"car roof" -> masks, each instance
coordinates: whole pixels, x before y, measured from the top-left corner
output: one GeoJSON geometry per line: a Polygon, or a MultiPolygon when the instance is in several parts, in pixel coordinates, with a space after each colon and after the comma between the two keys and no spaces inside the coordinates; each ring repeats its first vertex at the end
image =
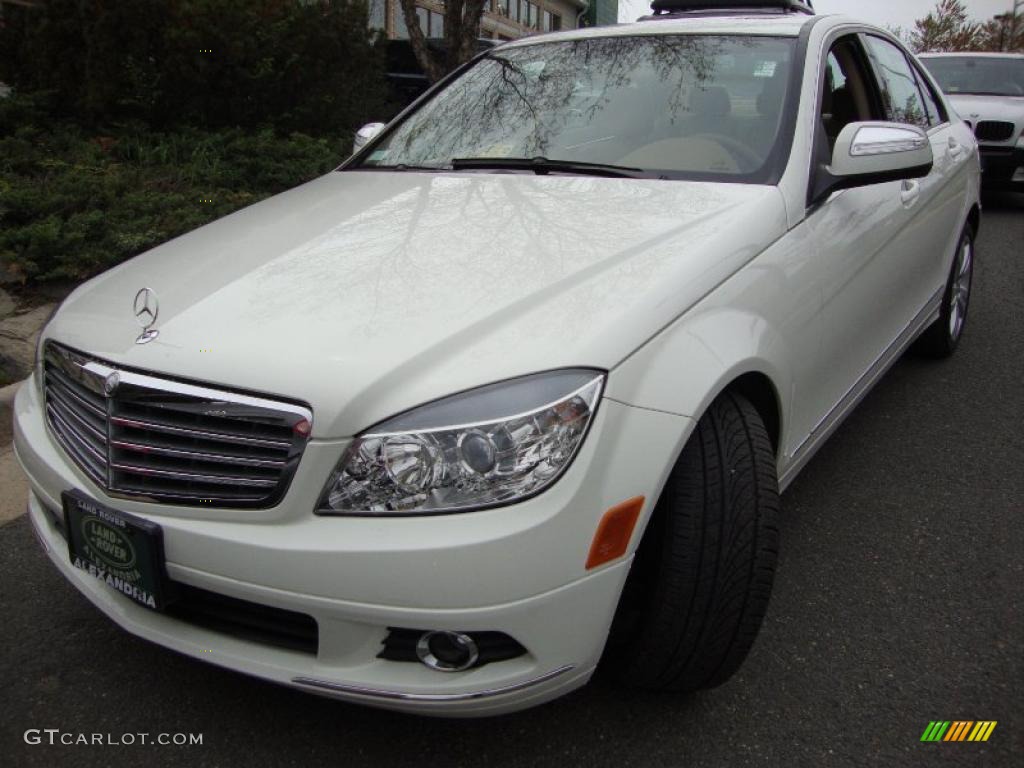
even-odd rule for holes
{"type": "Polygon", "coordinates": [[[505,44],[500,47],[516,47],[541,43],[597,38],[651,35],[693,34],[736,35],[796,37],[805,26],[824,16],[799,13],[759,13],[753,12],[749,15],[733,14],[678,14],[644,19],[634,23],[584,28],[522,38],[505,44]]]}
{"type": "Polygon", "coordinates": [[[948,58],[953,57],[962,58],[966,57],[987,58],[1013,58],[1024,59],[1024,54],[1018,53],[975,52],[927,52],[918,54],[918,58],[948,58]]]}

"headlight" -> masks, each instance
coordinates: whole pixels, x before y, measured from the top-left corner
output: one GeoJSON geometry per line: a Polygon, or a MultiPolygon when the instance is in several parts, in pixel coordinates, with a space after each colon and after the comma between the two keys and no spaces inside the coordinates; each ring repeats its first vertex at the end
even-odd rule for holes
{"type": "Polygon", "coordinates": [[[318,514],[383,515],[458,512],[513,503],[534,495],[551,485],[569,465],[586,433],[597,405],[605,375],[593,370],[575,369],[528,376],[479,388],[422,406],[374,427],[353,442],[330,477],[318,505],[318,514]]]}

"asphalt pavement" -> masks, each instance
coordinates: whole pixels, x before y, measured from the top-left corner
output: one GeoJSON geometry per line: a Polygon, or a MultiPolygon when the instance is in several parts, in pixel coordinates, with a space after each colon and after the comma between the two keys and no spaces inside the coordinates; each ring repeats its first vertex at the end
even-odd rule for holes
{"type": "Polygon", "coordinates": [[[448,721],[387,713],[286,690],[177,655],[119,631],[56,573],[36,544],[24,516],[0,529],[0,763],[7,766],[285,766],[585,766],[592,768],[635,766],[1023,766],[1024,758],[1024,197],[988,199],[981,232],[969,325],[957,356],[939,364],[908,355],[896,365],[794,483],[783,499],[781,562],[772,603],[758,642],[738,676],[719,689],[690,696],[654,695],[621,690],[603,678],[540,709],[488,720],[448,721]],[[25,743],[25,730],[49,728],[77,734],[202,733],[202,746],[55,746],[25,743]],[[919,737],[932,720],[997,720],[987,743],[921,743],[919,737]]]}

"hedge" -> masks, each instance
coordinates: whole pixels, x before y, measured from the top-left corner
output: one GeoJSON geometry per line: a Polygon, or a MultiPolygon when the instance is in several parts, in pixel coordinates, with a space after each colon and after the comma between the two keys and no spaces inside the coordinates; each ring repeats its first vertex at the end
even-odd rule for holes
{"type": "Polygon", "coordinates": [[[183,129],[173,132],[153,132],[139,127],[123,129],[116,135],[97,134],[72,125],[43,128],[33,122],[12,126],[12,113],[31,112],[19,98],[0,100],[0,264],[21,281],[87,278],[149,248],[235,210],[327,172],[344,158],[349,145],[348,139],[315,138],[298,132],[283,136],[268,127],[254,132],[235,128],[210,131],[183,129]]]}
{"type": "Polygon", "coordinates": [[[50,99],[43,104],[53,117],[99,126],[132,119],[162,130],[181,125],[209,128],[274,126],[277,130],[339,135],[350,134],[371,117],[387,113],[384,52],[367,26],[367,4],[361,0],[184,0],[49,0],[40,6],[6,5],[0,32],[0,79],[23,93],[47,93],[50,99]]]}
{"type": "Polygon", "coordinates": [[[326,172],[346,157],[354,131],[369,119],[392,113],[385,84],[383,48],[367,28],[367,3],[359,0],[49,0],[33,7],[5,4],[0,29],[0,80],[14,87],[14,96],[0,99],[0,268],[25,283],[86,278],[190,229],[326,172]]]}

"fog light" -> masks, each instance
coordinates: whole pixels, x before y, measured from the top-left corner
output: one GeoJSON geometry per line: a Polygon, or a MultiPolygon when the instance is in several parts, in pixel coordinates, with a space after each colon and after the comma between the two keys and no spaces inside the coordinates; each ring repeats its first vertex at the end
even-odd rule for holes
{"type": "Polygon", "coordinates": [[[479,652],[476,644],[470,636],[461,633],[445,631],[431,631],[423,634],[419,639],[416,646],[416,655],[423,664],[438,671],[453,672],[465,670],[473,666],[479,658],[479,652]]]}
{"type": "MultiPolygon", "coordinates": [[[[503,632],[490,630],[488,631],[452,632],[448,634],[467,636],[479,653],[472,665],[474,669],[490,663],[500,662],[516,658],[526,654],[527,650],[513,638],[503,632]]],[[[388,634],[383,638],[381,651],[377,654],[377,658],[395,662],[424,663],[417,649],[419,642],[426,637],[435,633],[425,629],[388,627],[388,634]]],[[[435,659],[442,658],[432,651],[428,637],[423,653],[431,653],[435,659]]],[[[453,643],[457,649],[466,648],[465,643],[453,643]]],[[[440,638],[436,643],[441,643],[440,638]]]]}

